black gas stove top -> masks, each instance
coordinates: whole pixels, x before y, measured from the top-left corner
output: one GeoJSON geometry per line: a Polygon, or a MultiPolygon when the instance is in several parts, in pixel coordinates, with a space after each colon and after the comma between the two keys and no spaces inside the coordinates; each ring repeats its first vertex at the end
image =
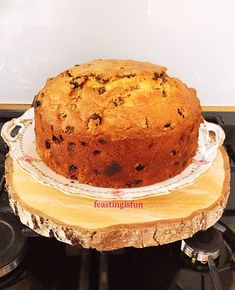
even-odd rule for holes
{"type": "MultiPolygon", "coordinates": [[[[45,238],[40,236],[20,223],[17,217],[15,217],[8,203],[7,193],[4,187],[4,160],[8,150],[0,136],[0,289],[17,290],[64,290],[158,290],[208,290],[217,289],[230,290],[235,289],[235,112],[208,112],[203,114],[207,120],[218,124],[224,129],[226,136],[224,145],[230,157],[231,171],[231,192],[227,206],[221,219],[215,226],[204,232],[200,232],[191,239],[157,247],[151,247],[142,249],[128,248],[110,252],[99,252],[66,245],[52,238],[45,238]],[[7,265],[7,258],[12,262],[7,265]]],[[[0,114],[0,130],[3,123],[14,117],[20,116],[24,111],[12,111],[2,110],[0,114]]]]}

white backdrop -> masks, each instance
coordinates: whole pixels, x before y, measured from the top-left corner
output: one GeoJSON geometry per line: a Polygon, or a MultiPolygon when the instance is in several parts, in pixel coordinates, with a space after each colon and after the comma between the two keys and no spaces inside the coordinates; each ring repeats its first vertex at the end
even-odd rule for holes
{"type": "Polygon", "coordinates": [[[203,105],[235,105],[235,16],[235,0],[196,0],[98,0],[42,0],[38,1],[22,0],[0,0],[0,103],[31,103],[34,95],[43,85],[47,77],[52,76],[67,68],[76,64],[99,58],[118,58],[147,60],[169,67],[169,73],[180,78],[190,86],[195,87],[203,105]]]}

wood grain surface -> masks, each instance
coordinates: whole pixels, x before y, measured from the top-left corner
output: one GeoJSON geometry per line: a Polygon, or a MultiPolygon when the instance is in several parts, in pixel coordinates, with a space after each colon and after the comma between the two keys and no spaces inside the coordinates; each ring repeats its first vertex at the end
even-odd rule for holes
{"type": "MultiPolygon", "coordinates": [[[[6,184],[9,194],[10,203],[16,215],[18,215],[22,222],[44,236],[55,236],[58,240],[75,245],[79,244],[86,248],[95,248],[103,251],[132,246],[139,247],[155,246],[190,237],[199,230],[204,230],[216,223],[221,216],[229,195],[230,173],[229,161],[225,150],[221,147],[211,168],[197,179],[193,184],[174,191],[167,195],[146,198],[133,201],[139,207],[130,207],[122,209],[118,207],[100,207],[105,202],[73,195],[65,194],[58,190],[40,183],[19,167],[9,155],[6,161],[6,184]],[[100,206],[97,206],[98,201],[100,206]]],[[[124,205],[128,201],[121,201],[124,205]]]]}

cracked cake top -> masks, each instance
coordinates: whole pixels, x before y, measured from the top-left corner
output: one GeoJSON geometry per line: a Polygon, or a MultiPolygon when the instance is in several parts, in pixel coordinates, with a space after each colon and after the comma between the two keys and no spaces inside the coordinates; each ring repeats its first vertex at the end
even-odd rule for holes
{"type": "Polygon", "coordinates": [[[151,134],[155,136],[168,133],[172,130],[182,129],[189,118],[192,123],[200,118],[201,111],[199,102],[194,89],[188,87],[178,79],[167,75],[165,67],[146,62],[127,60],[118,60],[108,59],[106,60],[96,60],[86,64],[76,65],[53,78],[48,79],[44,88],[39,92],[34,101],[34,106],[36,110],[40,110],[49,124],[53,125],[55,130],[70,133],[82,133],[89,136],[108,135],[113,139],[124,139],[127,135],[135,136],[136,135],[144,137],[151,134]]]}

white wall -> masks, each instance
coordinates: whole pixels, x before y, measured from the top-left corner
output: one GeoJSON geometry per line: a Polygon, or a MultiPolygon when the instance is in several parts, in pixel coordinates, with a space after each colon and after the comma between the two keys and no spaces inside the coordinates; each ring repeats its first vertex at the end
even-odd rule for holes
{"type": "Polygon", "coordinates": [[[47,77],[52,76],[75,64],[98,58],[128,58],[146,60],[167,66],[171,74],[179,77],[189,85],[195,87],[203,105],[235,105],[235,1],[231,0],[176,0],[79,0],[43,0],[39,1],[21,0],[0,0],[0,103],[31,103],[34,95],[43,85],[47,77]]]}

